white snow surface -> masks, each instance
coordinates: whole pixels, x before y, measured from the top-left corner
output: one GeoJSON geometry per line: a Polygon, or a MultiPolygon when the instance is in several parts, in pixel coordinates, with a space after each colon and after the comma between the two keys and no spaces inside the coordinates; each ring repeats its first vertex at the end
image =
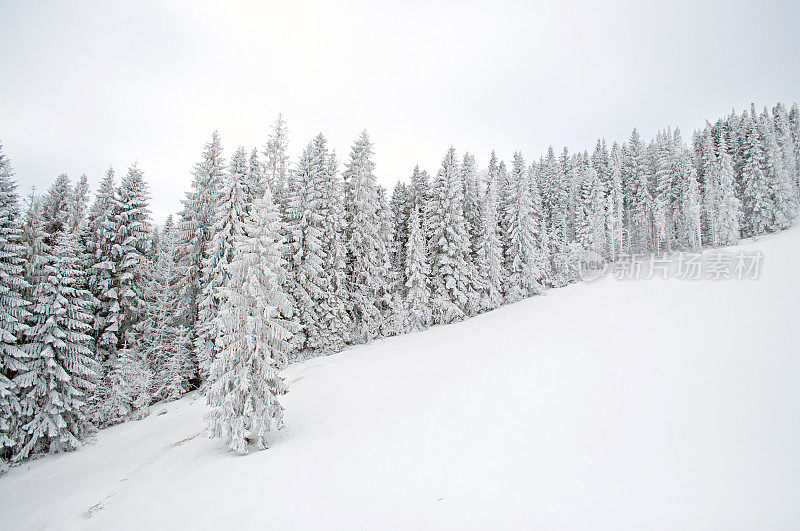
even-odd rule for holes
{"type": "Polygon", "coordinates": [[[800,351],[797,326],[800,322],[800,229],[741,245],[741,249],[764,251],[763,272],[758,281],[603,280],[552,291],[464,322],[378,342],[294,365],[283,371],[291,390],[284,398],[286,428],[275,435],[270,448],[241,457],[225,450],[224,441],[205,437],[205,398],[192,394],[179,401],[152,407],[150,417],[100,431],[93,443],[74,453],[48,456],[13,469],[0,480],[0,529],[82,528],[415,529],[800,529],[800,351]]]}

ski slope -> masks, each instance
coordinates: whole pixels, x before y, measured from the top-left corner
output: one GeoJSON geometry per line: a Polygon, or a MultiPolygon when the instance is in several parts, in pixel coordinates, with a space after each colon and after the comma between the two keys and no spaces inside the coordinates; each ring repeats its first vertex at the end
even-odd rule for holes
{"type": "Polygon", "coordinates": [[[0,529],[118,528],[379,529],[800,529],[800,229],[742,246],[765,253],[758,281],[603,280],[564,288],[460,323],[383,341],[292,366],[284,372],[292,390],[283,398],[287,423],[268,450],[240,456],[225,451],[223,441],[205,438],[203,398],[191,395],[175,403],[154,406],[149,418],[104,430],[82,451],[43,458],[12,470],[0,480],[0,529]]]}

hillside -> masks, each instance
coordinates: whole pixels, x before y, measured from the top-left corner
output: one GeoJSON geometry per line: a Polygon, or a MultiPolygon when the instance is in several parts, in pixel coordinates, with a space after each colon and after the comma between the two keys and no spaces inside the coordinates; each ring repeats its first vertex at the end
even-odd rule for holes
{"type": "Polygon", "coordinates": [[[204,398],[192,394],[177,402],[154,406],[148,418],[101,431],[92,444],[75,453],[45,457],[14,469],[0,479],[0,529],[52,528],[191,527],[409,529],[413,528],[670,529],[771,529],[800,528],[800,353],[797,329],[800,318],[800,230],[795,229],[736,248],[763,252],[762,274],[758,281],[603,280],[556,290],[454,325],[382,341],[291,366],[284,372],[291,390],[284,398],[286,425],[268,450],[240,457],[225,450],[223,441],[207,439],[203,431],[204,398]]]}

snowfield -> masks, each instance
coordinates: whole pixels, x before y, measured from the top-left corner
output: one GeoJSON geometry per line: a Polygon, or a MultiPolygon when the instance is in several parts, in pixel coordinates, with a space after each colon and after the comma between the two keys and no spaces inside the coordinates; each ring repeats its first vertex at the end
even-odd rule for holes
{"type": "Polygon", "coordinates": [[[799,529],[800,521],[800,230],[794,230],[740,246],[765,253],[759,281],[603,280],[556,290],[460,323],[387,340],[291,366],[284,373],[291,390],[284,398],[286,425],[267,450],[240,457],[225,450],[224,441],[208,439],[204,431],[205,398],[192,394],[177,402],[154,406],[148,418],[100,431],[95,442],[75,453],[44,457],[14,469],[0,479],[0,529],[82,528],[417,529],[799,529]]]}

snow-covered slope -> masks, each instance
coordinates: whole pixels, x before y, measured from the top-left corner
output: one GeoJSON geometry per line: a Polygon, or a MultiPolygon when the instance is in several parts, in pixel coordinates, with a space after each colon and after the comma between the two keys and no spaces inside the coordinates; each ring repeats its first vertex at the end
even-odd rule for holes
{"type": "Polygon", "coordinates": [[[94,444],[74,453],[43,458],[15,469],[0,479],[0,529],[47,528],[296,528],[401,529],[423,528],[660,529],[800,529],[800,279],[800,229],[743,246],[764,253],[762,277],[757,281],[604,280],[558,290],[461,323],[384,341],[290,367],[285,373],[292,391],[285,397],[286,425],[269,450],[240,457],[225,451],[222,441],[206,439],[203,429],[204,399],[193,396],[152,410],[150,417],[102,431],[94,444]]]}

